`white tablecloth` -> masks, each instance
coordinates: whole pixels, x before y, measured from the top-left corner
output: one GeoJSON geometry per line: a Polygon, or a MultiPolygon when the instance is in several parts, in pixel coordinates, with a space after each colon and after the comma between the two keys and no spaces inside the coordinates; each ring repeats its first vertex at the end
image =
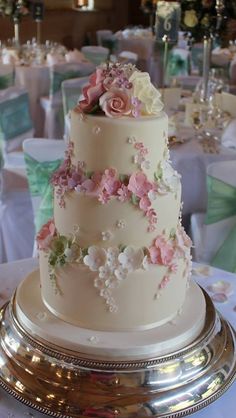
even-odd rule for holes
{"type": "MultiPolygon", "coordinates": [[[[207,290],[208,286],[221,280],[231,283],[232,287],[232,292],[227,302],[225,303],[216,303],[217,309],[222,313],[224,317],[230,321],[234,328],[236,328],[236,275],[216,269],[211,269],[206,272],[207,276],[201,275],[205,273],[200,268],[200,266],[195,264],[194,267],[198,274],[193,277],[207,290]]],[[[30,272],[36,268],[38,264],[37,259],[27,259],[12,263],[0,265],[0,302],[2,304],[9,299],[18,283],[30,272]]],[[[220,398],[206,408],[192,415],[195,418],[231,418],[235,417],[235,397],[236,383],[234,383],[228,391],[220,398]]],[[[41,418],[46,416],[35,411],[21,404],[0,389],[0,417],[3,418],[41,418]]]]}
{"type": "Polygon", "coordinates": [[[15,66],[15,78],[16,86],[23,87],[27,90],[29,95],[30,107],[31,115],[35,129],[35,137],[43,137],[44,125],[44,112],[40,104],[40,97],[44,96],[48,96],[49,92],[50,79],[49,76],[49,67],[45,65],[40,65],[36,66],[15,66]]]}
{"type": "Polygon", "coordinates": [[[236,160],[236,150],[235,150],[221,146],[219,154],[215,154],[205,153],[201,144],[198,140],[193,139],[183,144],[177,145],[171,148],[170,153],[171,159],[173,166],[181,175],[183,210],[183,215],[186,215],[197,212],[204,212],[206,209],[207,200],[206,177],[206,169],[209,164],[213,162],[229,160],[236,160]]]}

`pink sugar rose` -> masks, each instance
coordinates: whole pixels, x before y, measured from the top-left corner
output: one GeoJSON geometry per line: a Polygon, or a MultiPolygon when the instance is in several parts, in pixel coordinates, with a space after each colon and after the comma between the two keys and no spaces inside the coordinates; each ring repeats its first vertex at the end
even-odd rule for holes
{"type": "Polygon", "coordinates": [[[140,199],[139,204],[140,209],[146,212],[150,207],[151,205],[151,203],[150,199],[146,196],[144,196],[140,199]]]}
{"type": "Polygon", "coordinates": [[[43,225],[36,238],[39,251],[40,250],[44,250],[48,249],[53,238],[56,234],[56,230],[54,222],[51,218],[45,225],[43,225]]]}
{"type": "Polygon", "coordinates": [[[112,88],[100,97],[99,102],[101,109],[105,112],[106,116],[111,117],[121,117],[121,116],[130,114],[131,110],[131,102],[130,97],[127,91],[118,88],[112,87],[112,88]]]}
{"type": "Polygon", "coordinates": [[[128,189],[138,197],[142,198],[143,196],[147,195],[149,191],[153,189],[153,188],[152,184],[148,181],[146,176],[144,173],[140,172],[137,172],[132,174],[129,180],[128,189]]]}
{"type": "Polygon", "coordinates": [[[81,110],[85,112],[90,112],[96,104],[97,104],[100,97],[105,91],[104,84],[103,86],[103,81],[104,77],[102,73],[102,70],[98,68],[95,73],[92,74],[89,80],[90,84],[84,87],[83,90],[84,100],[80,101],[79,105],[81,110]]]}

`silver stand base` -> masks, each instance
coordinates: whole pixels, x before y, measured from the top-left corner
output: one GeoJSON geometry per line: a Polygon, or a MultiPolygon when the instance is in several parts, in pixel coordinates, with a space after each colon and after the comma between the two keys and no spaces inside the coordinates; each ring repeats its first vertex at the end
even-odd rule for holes
{"type": "Polygon", "coordinates": [[[105,358],[93,358],[85,354],[67,350],[32,337],[22,328],[17,319],[15,312],[15,298],[3,307],[0,313],[0,332],[1,336],[0,355],[0,385],[9,393],[24,404],[53,417],[62,418],[98,417],[107,418],[183,417],[205,407],[223,394],[234,380],[236,373],[236,338],[235,333],[230,326],[217,312],[208,296],[204,293],[207,309],[206,321],[203,331],[195,341],[183,349],[161,357],[147,358],[129,361],[124,361],[105,358]]]}

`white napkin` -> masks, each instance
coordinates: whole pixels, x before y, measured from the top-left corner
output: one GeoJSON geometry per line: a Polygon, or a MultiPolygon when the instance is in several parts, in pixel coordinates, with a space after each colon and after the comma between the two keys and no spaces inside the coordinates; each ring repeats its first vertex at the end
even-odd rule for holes
{"type": "Polygon", "coordinates": [[[75,63],[88,62],[83,53],[76,49],[72,50],[65,54],[65,58],[66,62],[71,63],[75,63]]]}
{"type": "Polygon", "coordinates": [[[2,63],[5,64],[19,64],[20,62],[20,60],[18,55],[18,51],[16,49],[4,48],[2,51],[2,63]]]}
{"type": "Polygon", "coordinates": [[[233,119],[228,125],[225,129],[222,135],[221,140],[222,145],[226,147],[232,148],[236,148],[236,119],[233,119]]]}
{"type": "Polygon", "coordinates": [[[48,67],[49,66],[50,66],[58,64],[65,63],[65,57],[63,55],[59,54],[54,54],[48,53],[47,55],[47,59],[46,59],[48,67]]]}

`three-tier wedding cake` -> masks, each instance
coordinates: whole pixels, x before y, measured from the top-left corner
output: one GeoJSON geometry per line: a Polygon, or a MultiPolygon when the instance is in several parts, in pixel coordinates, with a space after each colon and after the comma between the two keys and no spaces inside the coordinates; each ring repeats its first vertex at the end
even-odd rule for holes
{"type": "Polygon", "coordinates": [[[71,113],[71,136],[63,163],[52,179],[54,190],[54,218],[43,226],[37,237],[37,241],[40,254],[37,292],[40,296],[44,314],[34,328],[23,313],[23,289],[19,290],[18,314],[22,322],[35,333],[46,339],[50,338],[48,331],[44,333],[43,328],[51,321],[55,335],[50,339],[56,343],[90,351],[89,344],[106,350],[121,356],[124,343],[129,340],[126,353],[132,355],[161,353],[181,347],[193,340],[201,331],[205,318],[205,303],[200,289],[190,280],[191,266],[191,242],[181,224],[181,189],[180,176],[171,166],[168,147],[168,116],[164,113],[160,92],[151,84],[149,74],[140,72],[132,65],[112,64],[97,68],[83,92],[84,98],[71,113]],[[128,339],[134,335],[134,344],[128,339]]]}

